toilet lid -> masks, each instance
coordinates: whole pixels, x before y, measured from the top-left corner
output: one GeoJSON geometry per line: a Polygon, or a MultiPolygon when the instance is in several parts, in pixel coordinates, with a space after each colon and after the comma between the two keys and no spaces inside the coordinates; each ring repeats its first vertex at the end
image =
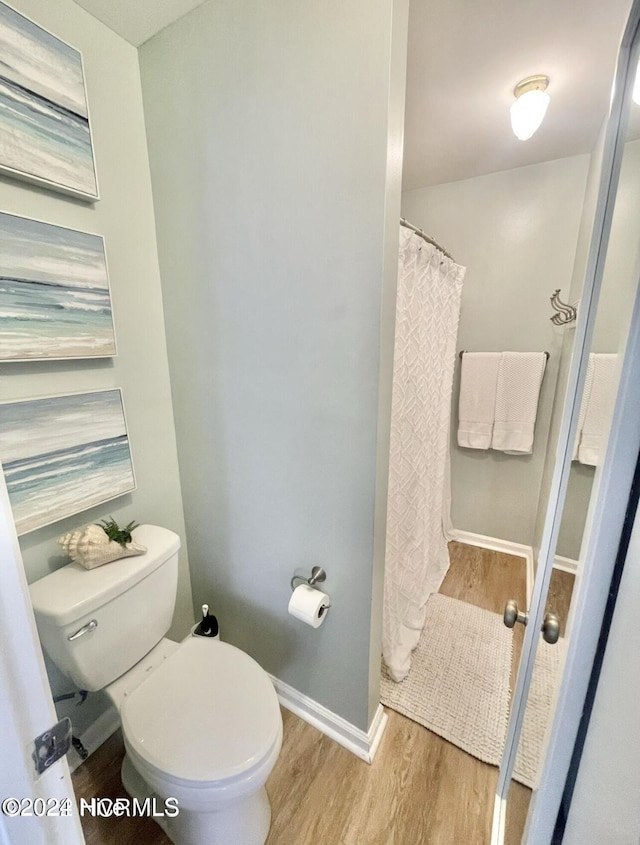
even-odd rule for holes
{"type": "Polygon", "coordinates": [[[250,656],[228,644],[203,638],[190,637],[126,698],[121,711],[122,726],[128,744],[143,760],[167,775],[184,780],[211,781],[230,778],[246,772],[261,762],[278,739],[281,719],[277,697],[268,675],[250,656]]]}

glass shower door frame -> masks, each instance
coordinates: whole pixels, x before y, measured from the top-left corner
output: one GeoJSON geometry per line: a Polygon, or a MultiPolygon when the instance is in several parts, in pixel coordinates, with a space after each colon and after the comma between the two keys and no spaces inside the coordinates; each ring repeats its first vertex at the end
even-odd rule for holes
{"type": "MultiPolygon", "coordinates": [[[[528,623],[526,627],[496,791],[491,839],[492,845],[500,845],[504,840],[507,794],[510,786],[534,665],[535,656],[539,640],[567,488],[580,407],[608,244],[625,139],[627,112],[625,108],[633,87],[637,57],[638,28],[640,23],[640,0],[634,0],[619,52],[610,111],[605,130],[599,186],[582,296],[556,453],[555,465],[538,559],[538,565],[530,602],[528,623]]],[[[532,841],[526,832],[523,841],[532,841]]],[[[607,455],[602,470],[606,473],[607,455]]]]}

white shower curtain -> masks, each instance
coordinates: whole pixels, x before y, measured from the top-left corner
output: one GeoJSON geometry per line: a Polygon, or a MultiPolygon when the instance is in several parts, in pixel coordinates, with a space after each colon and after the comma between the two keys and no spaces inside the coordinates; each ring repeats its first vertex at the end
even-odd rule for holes
{"type": "Polygon", "coordinates": [[[452,388],[462,287],[465,270],[406,227],[400,227],[400,241],[392,406],[383,625],[383,655],[392,678],[398,682],[405,677],[411,665],[411,653],[417,644],[424,625],[427,597],[438,590],[449,567],[447,542],[450,525],[449,435],[452,388]]]}

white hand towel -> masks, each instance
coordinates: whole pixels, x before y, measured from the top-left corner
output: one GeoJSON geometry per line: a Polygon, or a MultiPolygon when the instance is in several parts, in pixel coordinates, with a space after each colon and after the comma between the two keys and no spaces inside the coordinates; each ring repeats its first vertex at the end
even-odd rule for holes
{"type": "Polygon", "coordinates": [[[608,423],[613,404],[613,397],[617,367],[617,354],[599,354],[595,353],[593,357],[593,381],[582,428],[578,453],[578,458],[581,463],[595,466],[599,465],[605,438],[605,429],[608,423]]]}
{"type": "Polygon", "coordinates": [[[502,353],[476,353],[466,352],[462,355],[459,403],[459,420],[457,438],[458,445],[465,448],[482,449],[490,449],[494,421],[498,367],[502,353]]]}
{"type": "Polygon", "coordinates": [[[572,459],[575,461],[579,460],[579,449],[584,423],[586,413],[592,389],[594,372],[594,355],[592,352],[589,357],[582,398],[579,414],[578,424],[572,459]]]}
{"type": "Polygon", "coordinates": [[[534,433],[540,390],[546,364],[545,352],[528,353],[504,352],[501,357],[498,371],[495,418],[491,445],[493,449],[518,454],[530,454],[533,448],[534,433]]]}

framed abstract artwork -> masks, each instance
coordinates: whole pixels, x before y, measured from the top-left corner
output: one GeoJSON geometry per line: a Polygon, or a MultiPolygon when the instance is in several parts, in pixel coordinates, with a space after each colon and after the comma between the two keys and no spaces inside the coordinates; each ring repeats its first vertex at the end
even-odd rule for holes
{"type": "Polygon", "coordinates": [[[92,201],[99,199],[81,53],[71,47],[4,3],[0,2],[0,155],[0,170],[16,177],[45,185],[53,189],[92,201]]]}
{"type": "Polygon", "coordinates": [[[116,344],[104,240],[99,236],[0,212],[0,360],[18,361],[44,359],[107,357],[116,356],[116,344]]]}
{"type": "Polygon", "coordinates": [[[108,389],[92,392],[0,403],[0,456],[18,535],[24,534],[132,491],[136,486],[127,430],[121,389],[108,389]]]}

